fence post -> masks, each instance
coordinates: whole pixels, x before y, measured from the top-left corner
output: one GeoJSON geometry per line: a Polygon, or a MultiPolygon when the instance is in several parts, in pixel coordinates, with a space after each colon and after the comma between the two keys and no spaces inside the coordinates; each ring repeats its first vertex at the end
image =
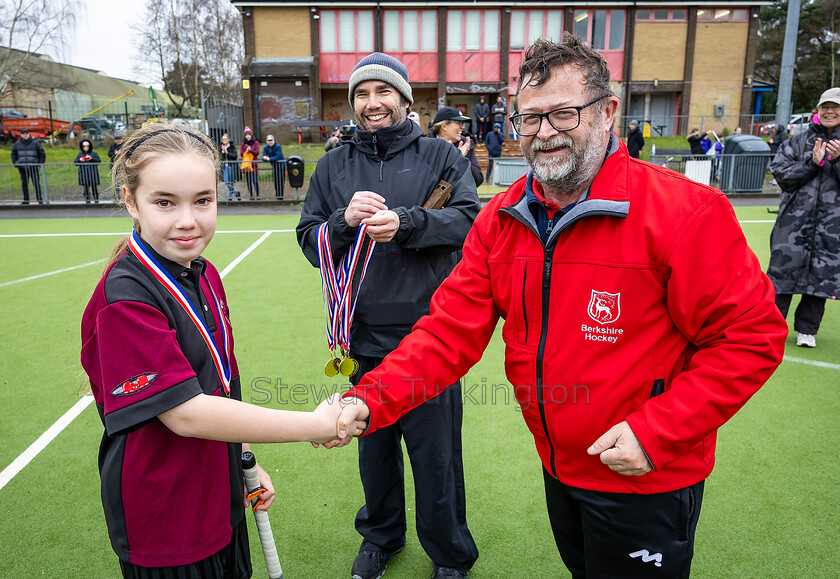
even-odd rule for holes
{"type": "Polygon", "coordinates": [[[51,138],[52,140],[54,130],[53,121],[52,105],[51,101],[48,101],[48,105],[50,122],[50,128],[51,138]]]}

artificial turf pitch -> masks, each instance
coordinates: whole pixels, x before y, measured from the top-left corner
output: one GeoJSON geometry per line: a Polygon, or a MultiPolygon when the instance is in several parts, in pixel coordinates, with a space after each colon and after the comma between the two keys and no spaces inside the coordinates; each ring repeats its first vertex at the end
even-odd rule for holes
{"type": "MultiPolygon", "coordinates": [[[[840,528],[840,455],[831,439],[840,409],[840,306],[829,301],[815,351],[795,347],[795,336],[788,337],[787,357],[828,363],[823,367],[787,360],[758,394],[719,433],[716,468],[708,480],[696,540],[693,577],[840,577],[837,535],[840,528]]],[[[2,307],[0,390],[0,470],[5,468],[79,400],[84,384],[79,358],[79,320],[116,235],[6,237],[18,234],[126,232],[130,225],[128,218],[0,220],[0,303],[2,307]],[[53,275],[33,277],[73,266],[83,266],[53,275]]],[[[205,254],[221,271],[270,229],[275,231],[225,277],[245,400],[288,409],[311,410],[323,396],[345,386],[324,376],[322,368],[327,358],[319,275],[302,256],[294,238],[295,215],[220,216],[218,229],[245,233],[218,233],[205,254]]],[[[470,577],[569,577],[555,548],[545,512],[541,468],[531,437],[508,390],[503,371],[503,347],[498,331],[483,359],[466,375],[463,438],[468,521],[481,553],[470,577]]],[[[110,547],[100,503],[96,453],[103,428],[92,404],[0,491],[0,578],[65,577],[108,578],[120,576],[116,559],[110,547]]],[[[354,514],[363,502],[354,446],[328,451],[303,444],[254,445],[259,461],[272,477],[278,496],[269,513],[286,578],[346,578],[361,540],[353,527],[354,514]]],[[[387,578],[427,578],[433,570],[414,533],[413,485],[407,463],[406,503],[409,509],[408,548],[389,564],[387,578]]],[[[772,216],[762,207],[736,208],[751,246],[766,265],[772,216]]],[[[266,576],[253,520],[249,517],[255,577],[266,576]]]]}

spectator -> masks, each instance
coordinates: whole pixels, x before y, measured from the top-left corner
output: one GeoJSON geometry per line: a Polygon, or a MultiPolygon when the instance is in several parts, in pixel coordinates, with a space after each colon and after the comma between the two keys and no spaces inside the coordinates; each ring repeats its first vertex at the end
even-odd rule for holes
{"type": "Polygon", "coordinates": [[[493,106],[491,112],[493,123],[500,123],[502,136],[506,138],[507,107],[503,99],[500,95],[493,106]]]}
{"type": "Polygon", "coordinates": [[[269,134],[266,139],[266,144],[263,150],[262,160],[271,164],[276,199],[282,199],[284,195],[285,171],[285,158],[283,154],[282,148],[275,140],[274,136],[269,134]]]}
{"type": "Polygon", "coordinates": [[[771,153],[775,155],[778,151],[780,147],[789,137],[786,127],[780,123],[771,128],[769,143],[771,153]]]}
{"type": "Polygon", "coordinates": [[[329,151],[341,145],[342,144],[341,135],[341,128],[338,124],[332,127],[332,131],[330,136],[327,140],[324,146],[324,151],[329,151]]]}
{"type": "Polygon", "coordinates": [[[249,198],[253,200],[255,196],[260,198],[258,175],[259,142],[254,137],[251,128],[246,125],[243,135],[243,141],[240,146],[240,153],[242,160],[241,169],[243,173],[249,193],[249,198]]]}
{"type": "Polygon", "coordinates": [[[476,142],[463,131],[463,123],[469,121],[468,117],[462,115],[457,108],[444,106],[438,110],[433,121],[432,134],[436,137],[448,141],[458,148],[462,155],[466,157],[470,162],[471,173],[477,187],[483,183],[484,177],[475,153],[476,142]]]}
{"type": "Polygon", "coordinates": [[[116,157],[118,155],[123,143],[123,135],[117,132],[114,136],[114,142],[110,146],[108,152],[108,156],[110,160],[111,164],[113,164],[116,157]]]}
{"type": "Polygon", "coordinates": [[[13,165],[17,167],[20,173],[23,197],[22,205],[29,205],[29,188],[28,181],[32,179],[38,204],[43,204],[41,192],[41,169],[46,159],[45,151],[39,141],[31,137],[28,128],[21,128],[19,139],[12,146],[11,157],[13,165]]]}
{"type": "Polygon", "coordinates": [[[735,129],[733,134],[738,135],[742,134],[742,128],[739,126],[738,125],[735,129]]]}
{"type": "Polygon", "coordinates": [[[629,131],[627,137],[627,147],[630,157],[636,158],[640,158],[640,152],[644,146],[645,142],[641,130],[640,131],[638,121],[632,120],[629,124],[629,131]]]}
{"type": "Polygon", "coordinates": [[[494,197],[479,215],[464,244],[463,259],[433,296],[431,314],[420,320],[396,350],[346,394],[338,432],[352,432],[353,418],[370,419],[362,441],[436,393],[479,361],[500,317],[504,318],[505,368],[526,423],[533,433],[542,465],[549,518],[559,552],[572,577],[688,577],[705,480],[713,468],[716,431],[762,386],[782,360],[787,329],[773,302],[773,293],[724,193],[646,163],[631,162],[625,146],[611,130],[620,101],[611,91],[607,61],[583,40],[568,34],[560,45],[539,38],[528,50],[523,61],[511,121],[531,173],[494,197]]]}
{"type": "MultiPolygon", "coordinates": [[[[366,235],[377,242],[360,290],[351,332],[350,354],[360,363],[359,371],[349,379],[354,383],[398,345],[418,319],[429,312],[429,298],[460,258],[460,247],[481,206],[467,160],[456,149],[440,140],[424,138],[421,129],[406,116],[413,99],[406,66],[395,58],[375,52],[359,61],[349,78],[349,98],[358,128],[352,141],[320,158],[313,174],[297,228],[298,240],[309,262],[318,267],[318,229],[325,222],[332,254],[337,261],[348,251],[362,223],[367,226],[366,235]],[[450,199],[442,208],[428,209],[421,207],[442,179],[453,186],[450,199]]],[[[401,438],[405,442],[414,474],[417,536],[434,565],[436,578],[463,576],[479,555],[467,525],[460,437],[463,407],[459,380],[455,377],[452,388],[433,403],[420,405],[392,426],[359,442],[359,466],[366,503],[356,515],[356,529],[364,538],[350,573],[355,578],[370,579],[384,575],[389,560],[404,548],[406,524],[401,438]]]]}
{"type": "Polygon", "coordinates": [[[476,123],[476,130],[478,142],[484,142],[486,136],[489,132],[488,130],[490,123],[490,108],[486,101],[484,96],[481,96],[478,103],[475,108],[474,115],[476,123]]]}
{"type": "Polygon", "coordinates": [[[708,150],[712,147],[715,140],[713,131],[709,131],[704,134],[700,142],[703,149],[703,154],[708,154],[708,150]]]}
{"type": "Polygon", "coordinates": [[[238,166],[237,165],[238,154],[235,147],[231,142],[228,134],[224,133],[221,138],[220,151],[220,160],[222,167],[222,172],[223,180],[228,189],[228,201],[232,201],[234,196],[241,201],[241,195],[235,188],[235,184],[238,166]]]}
{"type": "Polygon", "coordinates": [[[692,155],[705,155],[705,151],[703,146],[701,137],[700,137],[698,128],[693,128],[687,138],[688,143],[689,143],[692,155]]]}
{"type": "Polygon", "coordinates": [[[840,86],[824,91],[817,106],[820,124],[811,121],[807,131],[800,133],[781,143],[769,169],[782,190],[777,218],[771,236],[771,253],[768,274],[776,289],[776,302],[782,314],[786,317],[794,294],[802,294],[794,315],[794,328],[797,333],[797,346],[814,348],[825,308],[826,298],[835,299],[840,293],[840,86]]]}
{"type": "Polygon", "coordinates": [[[79,185],[83,186],[85,199],[86,203],[90,203],[92,197],[94,203],[98,203],[99,197],[98,190],[98,186],[100,182],[99,175],[99,166],[101,162],[100,158],[94,150],[91,140],[85,139],[80,142],[80,150],[74,162],[78,167],[78,181],[79,185]]]}
{"type": "Polygon", "coordinates": [[[490,182],[495,159],[501,157],[502,151],[502,147],[505,141],[504,137],[501,133],[501,125],[498,123],[493,123],[493,131],[488,134],[485,140],[485,144],[488,154],[488,166],[486,176],[486,180],[490,182]]]}

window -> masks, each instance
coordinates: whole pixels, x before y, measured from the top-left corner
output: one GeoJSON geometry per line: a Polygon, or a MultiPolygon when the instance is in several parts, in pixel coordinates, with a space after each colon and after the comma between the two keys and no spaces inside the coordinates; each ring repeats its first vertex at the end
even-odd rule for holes
{"type": "Polygon", "coordinates": [[[499,48],[500,13],[496,10],[449,10],[448,14],[447,29],[447,52],[472,51],[498,52],[499,48]]]}
{"type": "Polygon", "coordinates": [[[705,8],[697,10],[697,21],[731,22],[740,21],[747,21],[749,18],[749,10],[745,9],[740,9],[718,8],[716,9],[705,8]]]}
{"type": "Polygon", "coordinates": [[[660,9],[650,10],[636,10],[636,21],[654,21],[658,22],[677,21],[687,21],[687,11],[684,9],[676,9],[672,10],[664,9],[660,9]]]}
{"type": "Polygon", "coordinates": [[[625,12],[621,10],[576,10],[574,14],[573,32],[577,36],[587,39],[596,50],[623,50],[625,19],[625,12]]]}
{"type": "Polygon", "coordinates": [[[321,52],[328,53],[342,52],[346,53],[373,52],[374,26],[373,11],[334,11],[326,10],[320,12],[320,40],[321,52]]]}
{"type": "Polygon", "coordinates": [[[612,11],[609,40],[609,50],[623,50],[623,46],[625,22],[625,13],[622,11],[612,11]]]}
{"type": "Polygon", "coordinates": [[[383,48],[386,53],[399,53],[403,52],[414,53],[422,51],[427,52],[433,52],[437,50],[436,42],[437,36],[437,23],[435,11],[428,10],[424,11],[410,10],[388,10],[383,13],[383,48]]]}
{"type": "Polygon", "coordinates": [[[511,15],[510,34],[510,50],[524,50],[538,38],[544,38],[556,41],[561,41],[563,32],[563,10],[514,10],[511,15]]]}

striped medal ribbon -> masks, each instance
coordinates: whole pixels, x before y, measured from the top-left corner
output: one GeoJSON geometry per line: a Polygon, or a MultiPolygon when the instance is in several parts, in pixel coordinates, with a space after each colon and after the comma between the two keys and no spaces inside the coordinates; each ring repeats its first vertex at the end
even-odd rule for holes
{"type": "MultiPolygon", "coordinates": [[[[135,230],[133,229],[129,239],[129,247],[131,251],[138,259],[171,294],[182,307],[195,325],[209,349],[225,395],[230,396],[231,370],[221,353],[201,314],[182,289],[172,277],[151,254],[141,242],[135,230]]],[[[224,352],[230,361],[230,339],[228,330],[223,317],[220,303],[210,283],[208,283],[222,328],[224,352]]]]}
{"type": "MultiPolygon", "coordinates": [[[[332,377],[340,373],[344,376],[352,376],[358,369],[358,362],[350,357],[350,330],[358,296],[358,289],[354,299],[351,300],[353,276],[360,261],[367,225],[361,225],[357,230],[355,239],[349,250],[341,259],[336,269],[329,241],[328,226],[326,222],[319,227],[317,234],[317,243],[325,309],[327,339],[331,357],[323,369],[327,375],[332,377]]],[[[366,274],[376,242],[370,239],[363,263],[359,283],[360,288],[366,274]]]]}

